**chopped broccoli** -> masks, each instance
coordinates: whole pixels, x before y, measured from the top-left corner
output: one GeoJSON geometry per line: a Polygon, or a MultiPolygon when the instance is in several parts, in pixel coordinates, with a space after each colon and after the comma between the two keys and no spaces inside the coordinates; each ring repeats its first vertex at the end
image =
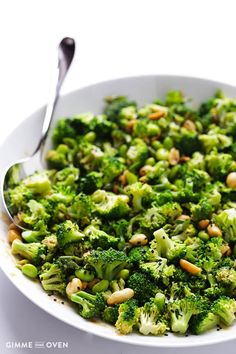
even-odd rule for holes
{"type": "Polygon", "coordinates": [[[44,245],[38,242],[34,242],[26,244],[17,239],[13,241],[11,250],[14,255],[18,255],[29,260],[31,262],[36,265],[43,263],[43,262],[46,258],[47,251],[47,247],[44,245]]]}
{"type": "Polygon", "coordinates": [[[92,194],[92,200],[94,207],[94,212],[95,212],[101,216],[107,217],[113,219],[118,219],[128,214],[130,210],[130,208],[128,204],[129,200],[129,198],[125,195],[116,195],[110,192],[107,192],[103,190],[98,190],[92,194]]]}
{"type": "Polygon", "coordinates": [[[166,320],[162,319],[162,318],[160,310],[154,301],[152,301],[145,303],[145,305],[140,310],[140,317],[139,332],[143,334],[144,335],[152,334],[157,336],[158,335],[162,335],[166,333],[169,329],[168,325],[166,320]]]}
{"type": "Polygon", "coordinates": [[[134,326],[137,324],[139,316],[139,309],[136,300],[132,299],[131,299],[119,305],[119,313],[118,318],[115,324],[116,327],[120,333],[124,334],[128,334],[132,332],[134,326]]]}
{"type": "Polygon", "coordinates": [[[98,278],[103,279],[111,280],[115,278],[121,270],[125,268],[128,262],[128,258],[124,252],[115,250],[111,248],[110,249],[103,251],[93,250],[87,257],[86,255],[85,262],[87,263],[95,269],[98,278]]]}
{"type": "Polygon", "coordinates": [[[64,295],[66,286],[65,277],[65,275],[62,270],[58,263],[45,263],[42,267],[41,272],[39,277],[43,288],[45,291],[52,292],[60,293],[60,294],[64,295]]]}
{"type": "Polygon", "coordinates": [[[98,293],[94,295],[88,293],[84,291],[79,291],[79,292],[72,294],[70,298],[72,302],[74,302],[79,305],[79,314],[86,319],[96,317],[100,315],[103,311],[105,307],[105,300],[102,294],[98,293]]]}

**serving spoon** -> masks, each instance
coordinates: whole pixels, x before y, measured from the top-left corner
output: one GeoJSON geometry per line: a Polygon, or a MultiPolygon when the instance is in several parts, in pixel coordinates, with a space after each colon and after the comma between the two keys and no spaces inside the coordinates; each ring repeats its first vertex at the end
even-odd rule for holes
{"type": "Polygon", "coordinates": [[[8,207],[4,192],[8,189],[9,183],[9,179],[13,172],[17,170],[17,178],[22,179],[35,172],[43,169],[43,150],[47,136],[49,131],[56,105],[58,100],[61,87],[64,80],[67,74],[73,59],[75,51],[75,43],[74,39],[68,37],[64,37],[60,42],[58,48],[58,64],[56,74],[56,80],[53,87],[53,91],[47,105],[44,119],[43,124],[41,136],[40,140],[35,150],[30,156],[23,158],[12,164],[6,169],[3,179],[1,183],[1,194],[4,208],[7,214],[14,224],[21,229],[24,230],[26,229],[21,225],[19,220],[16,216],[12,215],[8,207]]]}

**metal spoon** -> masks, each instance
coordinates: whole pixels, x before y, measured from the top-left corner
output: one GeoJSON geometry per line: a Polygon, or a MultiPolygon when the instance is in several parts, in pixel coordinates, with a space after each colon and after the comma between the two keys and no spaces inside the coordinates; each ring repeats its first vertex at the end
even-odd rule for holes
{"type": "Polygon", "coordinates": [[[43,153],[43,149],[50,127],[52,120],[53,115],[59,95],[62,84],[66,76],[72,62],[74,56],[75,50],[75,41],[71,38],[67,37],[62,39],[58,47],[58,65],[57,70],[56,81],[54,86],[54,90],[49,100],[46,110],[45,117],[43,123],[42,131],[40,140],[33,154],[30,156],[19,160],[7,168],[3,180],[1,184],[1,194],[4,208],[9,217],[15,225],[24,230],[25,229],[19,222],[18,218],[12,215],[8,208],[4,193],[7,190],[8,186],[9,177],[12,171],[17,167],[18,176],[19,180],[35,172],[43,169],[42,157],[43,153]]]}

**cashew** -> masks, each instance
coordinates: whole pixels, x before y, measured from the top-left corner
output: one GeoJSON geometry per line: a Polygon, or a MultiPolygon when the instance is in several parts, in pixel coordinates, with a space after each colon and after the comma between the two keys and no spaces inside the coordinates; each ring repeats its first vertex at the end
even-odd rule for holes
{"type": "Polygon", "coordinates": [[[9,229],[8,233],[8,237],[7,235],[9,243],[11,243],[16,239],[20,240],[21,242],[22,240],[22,239],[19,231],[15,229],[9,229]]]}
{"type": "Polygon", "coordinates": [[[158,112],[150,113],[148,116],[148,118],[151,120],[157,120],[165,116],[166,114],[166,112],[164,111],[156,111],[158,112]]]}
{"type": "Polygon", "coordinates": [[[183,127],[189,131],[195,131],[196,129],[196,127],[193,121],[190,120],[186,120],[183,125],[183,127]]]}
{"type": "Polygon", "coordinates": [[[152,170],[152,166],[148,165],[144,165],[146,166],[141,167],[139,171],[139,175],[141,176],[145,176],[148,172],[152,170]]]}
{"type": "Polygon", "coordinates": [[[127,183],[126,173],[124,171],[119,177],[118,179],[120,183],[121,181],[122,186],[125,186],[127,183]]]}
{"type": "Polygon", "coordinates": [[[19,230],[19,228],[13,223],[12,222],[9,226],[9,230],[19,230]]]}
{"type": "Polygon", "coordinates": [[[133,235],[129,241],[129,243],[133,246],[142,245],[146,245],[148,241],[148,240],[145,234],[137,234],[133,235]]]}
{"type": "Polygon", "coordinates": [[[180,266],[189,273],[193,275],[199,275],[197,274],[201,273],[202,269],[191,263],[183,259],[180,259],[180,266]]]}
{"type": "Polygon", "coordinates": [[[210,237],[217,237],[222,236],[222,233],[220,229],[214,224],[209,224],[208,228],[207,226],[207,231],[210,237]]]}
{"type": "Polygon", "coordinates": [[[206,229],[209,225],[210,221],[207,219],[202,219],[204,220],[200,220],[198,223],[198,227],[201,229],[206,229]]]}
{"type": "Polygon", "coordinates": [[[176,219],[178,220],[182,220],[183,221],[191,219],[190,218],[190,216],[188,215],[183,214],[181,215],[176,219]]]}
{"type": "Polygon", "coordinates": [[[229,188],[234,189],[236,189],[236,172],[233,172],[229,173],[226,179],[226,184],[229,188]]]}
{"type": "Polygon", "coordinates": [[[222,255],[224,255],[229,256],[231,253],[231,249],[229,245],[223,245],[222,247],[221,245],[220,251],[222,255]]]}
{"type": "Polygon", "coordinates": [[[125,289],[118,291],[115,292],[111,294],[107,300],[107,304],[109,305],[113,305],[122,303],[128,300],[134,296],[134,292],[133,290],[129,288],[125,288],[125,289]]]}
{"type": "Polygon", "coordinates": [[[175,165],[179,162],[180,158],[180,155],[179,150],[178,150],[174,148],[172,148],[169,153],[169,157],[168,158],[170,165],[174,166],[175,165]]]}
{"type": "Polygon", "coordinates": [[[83,289],[83,285],[80,279],[78,278],[73,278],[67,285],[66,289],[66,293],[69,298],[72,294],[79,292],[78,291],[82,289],[83,289]]]}

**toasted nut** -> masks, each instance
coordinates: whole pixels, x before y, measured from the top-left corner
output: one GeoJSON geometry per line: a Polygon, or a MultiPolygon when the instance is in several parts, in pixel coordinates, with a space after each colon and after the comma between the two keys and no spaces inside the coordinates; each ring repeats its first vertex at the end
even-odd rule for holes
{"type": "Polygon", "coordinates": [[[233,172],[229,173],[226,179],[226,184],[229,188],[234,189],[236,189],[236,172],[233,172]]]}
{"type": "Polygon", "coordinates": [[[165,116],[166,114],[166,112],[164,111],[159,111],[152,113],[148,115],[148,118],[152,120],[157,120],[165,116]]]}
{"type": "Polygon", "coordinates": [[[204,220],[200,220],[198,223],[198,227],[201,229],[206,229],[209,225],[210,221],[207,219],[202,219],[204,220]]]}
{"type": "Polygon", "coordinates": [[[92,289],[94,285],[98,283],[100,280],[98,278],[94,278],[92,281],[88,282],[88,283],[87,287],[90,289],[92,289]]]}
{"type": "Polygon", "coordinates": [[[137,234],[133,235],[129,241],[129,243],[133,246],[142,245],[146,245],[148,242],[148,240],[145,234],[137,234]]]}
{"type": "Polygon", "coordinates": [[[208,228],[207,226],[207,231],[210,237],[218,237],[222,236],[222,233],[220,229],[214,224],[209,224],[208,228]]]}
{"type": "Polygon", "coordinates": [[[146,183],[148,179],[147,180],[147,176],[143,176],[139,178],[139,181],[143,183],[146,183]]]}
{"type": "Polygon", "coordinates": [[[123,186],[125,186],[127,183],[126,173],[124,171],[119,177],[118,179],[119,181],[122,185],[123,186]]]}
{"type": "Polygon", "coordinates": [[[152,166],[148,165],[144,165],[146,166],[141,167],[139,171],[139,175],[141,176],[145,176],[148,172],[152,170],[152,166]]]}
{"type": "Polygon", "coordinates": [[[178,150],[174,148],[173,147],[170,151],[168,159],[170,164],[170,165],[174,166],[175,165],[179,162],[180,156],[179,150],[178,150]]]}
{"type": "Polygon", "coordinates": [[[195,131],[196,129],[196,127],[193,121],[190,120],[186,120],[183,125],[183,127],[189,131],[195,131]]]}
{"type": "Polygon", "coordinates": [[[10,229],[8,232],[8,242],[11,243],[16,239],[23,241],[22,240],[22,239],[19,231],[15,229],[10,229]]]}
{"type": "Polygon", "coordinates": [[[115,184],[113,186],[113,193],[117,194],[118,192],[118,186],[119,185],[115,184]]]}
{"type": "Polygon", "coordinates": [[[9,226],[9,230],[17,230],[18,232],[19,228],[13,223],[12,222],[9,226]]]}
{"type": "Polygon", "coordinates": [[[127,123],[125,128],[127,132],[132,132],[133,129],[135,124],[136,124],[137,120],[136,122],[136,119],[131,119],[133,120],[129,120],[127,123]]]}
{"type": "Polygon", "coordinates": [[[179,220],[183,220],[183,221],[191,219],[190,218],[190,216],[188,215],[183,214],[181,215],[176,219],[179,220]]]}
{"type": "Polygon", "coordinates": [[[182,163],[186,162],[190,160],[190,157],[188,156],[181,156],[179,160],[180,163],[182,163]]]}
{"type": "Polygon", "coordinates": [[[127,288],[124,289],[119,291],[115,291],[115,292],[111,294],[107,300],[107,304],[109,305],[113,305],[122,303],[128,300],[134,296],[134,292],[133,289],[127,288]]]}
{"type": "Polygon", "coordinates": [[[72,294],[76,293],[82,289],[83,289],[83,285],[80,279],[78,278],[73,278],[67,285],[66,289],[66,293],[69,298],[72,294]]]}
{"type": "Polygon", "coordinates": [[[231,247],[230,249],[229,245],[225,245],[221,246],[220,250],[222,255],[224,255],[229,256],[231,253],[231,247]]]}
{"type": "Polygon", "coordinates": [[[201,273],[202,269],[191,263],[183,259],[180,259],[180,264],[181,268],[185,270],[189,273],[193,275],[199,275],[197,274],[201,273]]]}

